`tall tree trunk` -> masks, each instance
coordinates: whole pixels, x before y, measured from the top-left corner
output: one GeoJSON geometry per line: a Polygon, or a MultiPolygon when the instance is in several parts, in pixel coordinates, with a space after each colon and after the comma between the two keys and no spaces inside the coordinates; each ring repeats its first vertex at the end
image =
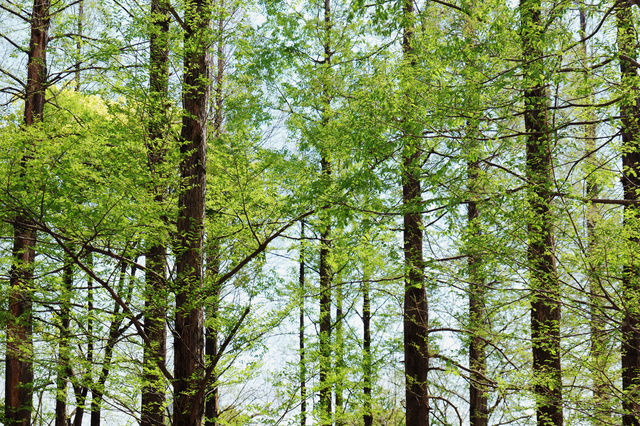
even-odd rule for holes
{"type": "Polygon", "coordinates": [[[334,344],[335,352],[335,365],[334,370],[337,377],[335,385],[335,425],[340,426],[344,425],[344,421],[342,417],[344,414],[343,386],[342,379],[345,367],[344,362],[344,343],[343,320],[343,297],[342,288],[339,284],[335,286],[336,309],[335,334],[335,340],[334,344]]]}
{"type": "MultiPolygon", "coordinates": [[[[211,293],[214,302],[208,307],[207,316],[212,319],[213,326],[206,327],[206,354],[208,359],[212,359],[218,356],[218,325],[216,320],[219,314],[220,299],[222,289],[218,279],[220,271],[220,241],[216,235],[207,254],[207,272],[213,287],[211,293]]],[[[213,130],[213,134],[216,139],[221,138],[223,127],[223,93],[225,65],[224,52],[224,37],[225,5],[224,0],[219,0],[216,41],[216,71],[214,79],[213,130]]],[[[220,414],[218,377],[214,369],[211,380],[212,387],[206,399],[205,412],[205,426],[213,426],[219,424],[218,418],[220,414]]]]}
{"type": "Polygon", "coordinates": [[[58,368],[56,382],[56,397],[55,420],[55,426],[67,426],[67,415],[66,411],[67,391],[69,364],[70,349],[69,345],[70,329],[71,297],[73,289],[73,260],[67,255],[65,255],[63,269],[63,286],[60,298],[59,329],[58,356],[58,368]]]}
{"type": "MultiPolygon", "coordinates": [[[[88,392],[93,385],[92,371],[94,360],[94,346],[93,325],[94,317],[93,294],[93,278],[87,274],[87,355],[86,362],[89,367],[83,374],[78,384],[74,384],[74,392],[76,400],[76,405],[74,421],[74,426],[82,426],[88,392]]],[[[93,254],[89,251],[86,255],[86,263],[89,268],[93,269],[93,254]]]]}
{"type": "MultiPolygon", "coordinates": [[[[587,264],[589,269],[586,275],[589,294],[590,314],[590,363],[591,377],[593,381],[592,391],[593,397],[592,403],[593,409],[592,420],[595,425],[613,422],[611,397],[608,387],[608,379],[606,373],[608,362],[608,342],[603,315],[604,303],[605,299],[599,276],[602,266],[602,262],[598,260],[595,251],[597,245],[595,230],[597,222],[601,219],[601,214],[596,204],[591,202],[586,206],[585,219],[587,234],[587,264]]],[[[596,125],[590,121],[595,121],[596,117],[590,108],[587,112],[587,123],[584,128],[585,152],[588,168],[586,176],[585,196],[587,200],[598,198],[600,191],[595,171],[598,166],[598,160],[596,154],[596,125]]],[[[581,42],[581,59],[585,69],[583,82],[585,98],[590,105],[595,100],[588,70],[590,66],[587,41],[587,23],[586,8],[584,0],[580,0],[579,5],[580,28],[579,35],[581,42]]]]}
{"type": "MultiPolygon", "coordinates": [[[[320,292],[320,322],[319,329],[320,357],[319,386],[321,425],[332,425],[331,388],[328,378],[331,367],[331,287],[332,272],[329,259],[331,246],[331,225],[325,224],[320,236],[320,261],[319,270],[320,292]]],[[[322,163],[322,168],[323,174],[330,175],[330,167],[327,160],[323,158],[322,163]]]]}
{"type": "MultiPolygon", "coordinates": [[[[221,286],[218,282],[220,270],[220,243],[216,239],[207,251],[207,274],[209,279],[206,281],[212,283],[212,288],[209,295],[213,300],[207,307],[207,319],[210,325],[206,327],[206,347],[205,347],[207,359],[210,360],[218,356],[219,347],[218,340],[218,320],[221,292],[221,286]]],[[[208,393],[206,400],[205,411],[205,426],[215,426],[219,424],[218,416],[220,415],[218,377],[214,370],[210,381],[212,388],[208,393]]]]}
{"type": "MultiPolygon", "coordinates": [[[[482,256],[477,247],[478,241],[481,236],[480,215],[478,204],[475,200],[480,189],[479,175],[480,169],[478,158],[479,153],[472,150],[467,166],[469,193],[469,201],[467,205],[467,215],[469,239],[467,248],[469,275],[469,329],[471,333],[469,345],[470,389],[470,426],[487,426],[489,417],[488,404],[488,390],[486,384],[487,365],[486,354],[486,341],[480,335],[486,331],[487,325],[485,306],[486,302],[486,292],[482,256]]],[[[470,144],[475,147],[475,132],[472,132],[470,144]]],[[[476,128],[475,123],[472,128],[476,128]]]]}
{"type": "MultiPolygon", "coordinates": [[[[330,256],[331,252],[331,217],[325,217],[320,236],[319,281],[320,287],[320,325],[319,329],[320,357],[319,385],[320,413],[320,425],[332,425],[331,385],[328,379],[331,368],[331,290],[332,272],[330,256]]],[[[324,15],[324,37],[323,44],[324,50],[323,65],[330,70],[332,57],[331,42],[332,21],[331,16],[331,0],[325,0],[323,9],[324,15]]],[[[322,177],[328,186],[330,182],[332,167],[326,148],[322,148],[321,159],[321,169],[322,177]]],[[[323,95],[326,104],[323,111],[323,124],[327,125],[330,100],[326,84],[323,88],[323,95]]]]}
{"type": "MultiPolygon", "coordinates": [[[[331,386],[328,379],[331,369],[331,290],[332,272],[329,258],[331,247],[331,224],[325,223],[320,236],[320,258],[319,271],[320,293],[320,318],[319,331],[320,357],[319,386],[321,425],[332,425],[331,386]]],[[[326,158],[322,158],[322,173],[328,178],[331,173],[330,164],[326,158]]],[[[326,218],[327,222],[331,219],[326,218]]]]}
{"type": "MultiPolygon", "coordinates": [[[[404,112],[404,123],[402,161],[403,220],[404,228],[403,232],[405,267],[404,315],[403,321],[405,369],[406,425],[425,426],[429,424],[429,402],[427,376],[429,365],[428,340],[428,302],[426,297],[423,252],[423,223],[422,219],[421,162],[420,134],[412,123],[413,113],[411,106],[413,95],[410,87],[407,95],[407,108],[404,112]]],[[[410,75],[416,64],[413,46],[415,18],[413,0],[402,0],[403,32],[402,49],[405,63],[407,68],[406,73],[410,75]]]]}
{"type": "MultiPolygon", "coordinates": [[[[622,96],[620,107],[622,143],[623,189],[625,200],[637,201],[640,187],[640,109],[638,93],[638,76],[636,68],[636,32],[630,0],[620,0],[616,6],[616,13],[618,30],[617,41],[620,58],[620,65],[622,96]]],[[[624,221],[629,233],[631,252],[623,269],[622,285],[623,289],[623,300],[622,345],[621,350],[623,395],[623,426],[640,425],[640,266],[637,249],[640,238],[635,230],[638,217],[638,208],[634,205],[626,205],[624,209],[624,221]]]]}
{"type": "MultiPolygon", "coordinates": [[[[143,354],[144,376],[144,384],[141,397],[141,426],[164,425],[165,396],[164,391],[165,380],[157,365],[166,363],[166,327],[165,322],[167,314],[166,259],[167,252],[166,241],[161,232],[148,236],[146,253],[144,330],[151,344],[145,345],[143,354]]],[[[150,92],[149,96],[148,155],[148,165],[152,176],[161,182],[152,188],[155,202],[160,203],[164,201],[166,189],[162,182],[164,174],[161,169],[165,161],[166,147],[166,137],[170,125],[167,113],[168,107],[169,50],[168,45],[169,19],[169,7],[166,0],[152,0],[151,5],[149,83],[150,92]]]]}
{"type": "MultiPolygon", "coordinates": [[[[33,403],[33,364],[32,312],[33,272],[35,257],[36,233],[33,221],[25,215],[18,214],[13,221],[13,241],[12,256],[14,260],[10,270],[9,307],[6,332],[5,421],[7,425],[30,425],[33,403]]],[[[25,98],[24,121],[25,126],[30,126],[42,121],[44,109],[47,72],[46,67],[46,53],[50,20],[50,0],[34,0],[31,18],[31,29],[27,68],[27,80],[25,98]]],[[[21,177],[26,176],[30,156],[26,153],[22,160],[21,177]]]]}
{"type": "Polygon", "coordinates": [[[373,374],[372,363],[371,340],[371,333],[370,326],[371,316],[370,293],[370,282],[365,275],[363,282],[363,364],[363,375],[364,411],[363,418],[364,426],[373,426],[372,394],[373,374]]]}
{"type": "MultiPolygon", "coordinates": [[[[115,347],[119,337],[123,331],[121,329],[122,323],[125,317],[120,311],[120,304],[114,301],[113,312],[113,319],[110,324],[105,349],[105,353],[102,362],[102,366],[98,374],[97,379],[92,388],[92,394],[90,424],[92,426],[100,426],[101,418],[102,399],[104,395],[104,388],[112,366],[112,358],[115,347]]],[[[122,262],[120,269],[118,284],[116,291],[117,294],[124,294],[123,298],[129,305],[135,281],[136,266],[132,264],[127,287],[128,288],[124,289],[126,278],[126,270],[127,264],[122,262]]]]}
{"type": "Polygon", "coordinates": [[[556,269],[551,207],[553,189],[552,160],[548,107],[547,84],[543,64],[544,23],[541,16],[541,0],[521,0],[520,6],[523,55],[525,122],[526,138],[526,176],[529,183],[527,197],[530,211],[527,225],[528,239],[528,259],[530,271],[532,350],[533,354],[534,390],[536,401],[536,413],[538,425],[563,425],[562,387],[560,355],[560,320],[559,281],[556,269]]]}
{"type": "Polygon", "coordinates": [[[211,3],[207,0],[195,0],[186,4],[185,11],[183,105],[184,110],[181,133],[180,162],[181,188],[178,207],[176,272],[177,276],[174,348],[174,422],[176,426],[201,426],[204,413],[203,392],[195,392],[200,383],[203,373],[202,365],[204,360],[203,309],[199,300],[202,287],[205,204],[207,120],[209,89],[209,61],[207,53],[209,46],[209,29],[211,18],[211,3]]]}
{"type": "Polygon", "coordinates": [[[301,426],[306,426],[306,418],[307,410],[306,401],[307,397],[306,392],[306,371],[305,348],[305,322],[304,318],[305,312],[305,248],[305,226],[304,221],[300,221],[300,228],[299,276],[299,346],[300,366],[299,377],[300,381],[301,415],[301,426]]]}
{"type": "MultiPolygon", "coordinates": [[[[463,72],[467,81],[465,99],[470,116],[467,121],[466,139],[463,144],[467,161],[467,188],[468,192],[467,215],[466,251],[468,263],[469,299],[468,310],[469,332],[469,361],[470,375],[469,380],[470,426],[487,426],[489,417],[487,375],[486,341],[483,337],[487,332],[489,327],[486,315],[486,283],[483,262],[482,249],[478,248],[482,241],[482,229],[478,199],[482,196],[483,189],[480,163],[483,153],[480,136],[478,115],[482,113],[480,97],[481,88],[477,84],[477,75],[474,64],[470,62],[463,72]]],[[[466,17],[464,32],[467,43],[473,45],[477,43],[477,39],[475,27],[477,23],[476,8],[470,6],[470,15],[466,17]]]]}

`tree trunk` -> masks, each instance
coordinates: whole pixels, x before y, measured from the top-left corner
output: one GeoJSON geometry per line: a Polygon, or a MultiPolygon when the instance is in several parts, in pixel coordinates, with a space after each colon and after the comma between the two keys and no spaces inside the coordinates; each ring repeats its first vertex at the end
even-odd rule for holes
{"type": "Polygon", "coordinates": [[[560,359],[560,317],[559,284],[555,262],[551,207],[553,187],[552,160],[547,91],[543,60],[543,26],[540,0],[521,0],[520,6],[523,55],[525,121],[526,139],[526,176],[529,183],[527,197],[530,211],[527,225],[528,239],[528,259],[530,271],[532,350],[533,354],[534,390],[536,401],[536,413],[538,425],[563,425],[561,368],[560,359]]]}
{"type": "MultiPolygon", "coordinates": [[[[640,239],[635,230],[638,217],[638,207],[633,205],[624,205],[624,218],[625,226],[629,231],[630,246],[632,250],[624,267],[622,280],[623,296],[622,344],[621,349],[623,396],[623,426],[640,425],[640,267],[637,250],[640,239]]],[[[622,125],[621,132],[623,145],[622,152],[623,175],[622,181],[625,200],[638,200],[638,191],[640,187],[640,125],[638,121],[640,117],[638,90],[638,74],[634,63],[637,58],[636,45],[636,34],[630,0],[621,0],[616,7],[616,12],[618,31],[617,40],[620,57],[620,65],[622,96],[620,104],[620,113],[622,125]]]]}
{"type": "Polygon", "coordinates": [[[70,329],[71,297],[73,289],[73,261],[69,256],[65,256],[63,268],[63,286],[60,299],[61,306],[59,316],[58,368],[56,382],[56,397],[55,420],[55,426],[67,426],[67,419],[66,406],[67,396],[68,372],[70,368],[69,361],[70,350],[69,345],[70,329]]]}
{"type": "Polygon", "coordinates": [[[301,422],[301,426],[306,426],[306,418],[307,410],[306,401],[307,397],[306,392],[306,372],[305,349],[305,339],[304,335],[305,327],[305,322],[304,318],[305,312],[305,252],[304,248],[305,240],[305,226],[304,221],[301,221],[300,236],[299,269],[299,290],[300,294],[299,299],[299,329],[300,373],[301,422]]]}
{"type": "MultiPolygon", "coordinates": [[[[319,387],[321,425],[330,425],[332,421],[331,386],[328,379],[331,369],[331,289],[332,273],[329,259],[331,247],[331,226],[327,222],[321,232],[320,241],[320,258],[319,271],[320,293],[320,317],[319,332],[320,356],[319,387]]],[[[326,158],[322,158],[322,173],[328,177],[331,173],[330,164],[326,158]]]]}
{"type": "MultiPolygon", "coordinates": [[[[207,274],[209,278],[207,281],[212,283],[212,290],[210,296],[213,300],[206,313],[210,324],[206,329],[206,354],[208,361],[218,356],[218,322],[219,308],[221,293],[221,286],[218,282],[220,270],[220,245],[216,239],[207,253],[207,274]]],[[[219,424],[218,418],[220,414],[219,397],[218,377],[214,370],[211,379],[212,387],[207,396],[205,408],[205,426],[215,426],[219,424]]]]}
{"type": "MultiPolygon", "coordinates": [[[[319,281],[320,287],[320,323],[319,327],[320,359],[319,384],[320,425],[332,425],[332,418],[331,385],[328,378],[331,367],[331,296],[332,274],[330,259],[331,247],[331,217],[326,217],[320,237],[319,281]]],[[[324,51],[323,64],[328,70],[331,66],[331,33],[332,29],[331,12],[331,0],[324,0],[324,39],[323,43],[324,51]]],[[[332,166],[325,148],[322,148],[321,159],[321,174],[328,186],[331,178],[332,166]]],[[[331,101],[325,84],[322,95],[325,99],[326,104],[324,108],[328,108],[331,101]]],[[[323,122],[326,126],[328,120],[327,111],[323,110],[323,122]]]]}
{"type": "MultiPolygon", "coordinates": [[[[113,312],[113,319],[110,324],[105,349],[105,353],[102,361],[102,365],[97,380],[92,389],[91,413],[90,426],[99,426],[101,422],[101,416],[102,400],[104,393],[104,388],[112,366],[112,356],[119,337],[123,331],[121,328],[125,315],[120,312],[120,305],[114,301],[113,312]]],[[[117,294],[124,294],[123,298],[129,305],[135,281],[136,266],[132,265],[126,290],[124,288],[126,277],[126,269],[127,265],[123,261],[120,271],[118,285],[116,290],[117,294]]]]}
{"type": "MultiPolygon", "coordinates": [[[[143,357],[144,373],[144,383],[141,399],[141,426],[164,425],[165,398],[164,389],[165,381],[164,376],[157,366],[166,362],[166,327],[165,322],[167,314],[166,261],[167,252],[166,241],[160,232],[153,236],[149,235],[147,243],[145,279],[146,283],[144,326],[145,333],[148,337],[150,345],[145,345],[143,357]]],[[[169,13],[166,0],[152,0],[151,4],[149,93],[148,158],[148,165],[152,176],[162,182],[164,173],[160,170],[165,161],[166,147],[165,135],[169,132],[168,107],[169,51],[168,47],[169,13]]],[[[154,199],[157,203],[163,203],[165,196],[166,187],[162,183],[153,187],[154,199]]]]}
{"type": "Polygon", "coordinates": [[[363,355],[363,374],[364,412],[363,416],[364,426],[373,426],[372,394],[373,375],[372,368],[371,337],[370,323],[371,319],[370,292],[370,284],[366,276],[363,281],[363,355]]]}
{"type": "MultiPolygon", "coordinates": [[[[207,272],[210,278],[207,282],[211,282],[213,286],[211,294],[213,301],[206,315],[213,319],[213,325],[206,328],[206,354],[208,359],[212,359],[218,356],[218,326],[216,320],[219,314],[219,307],[222,288],[218,280],[220,269],[220,241],[216,235],[211,248],[207,253],[207,272]]],[[[217,140],[222,136],[223,115],[223,91],[225,64],[224,53],[224,37],[223,37],[225,14],[224,10],[225,6],[224,0],[220,0],[218,12],[216,54],[216,72],[214,82],[213,127],[213,135],[217,140]]],[[[213,426],[219,424],[218,418],[220,414],[218,377],[214,370],[211,380],[212,388],[206,399],[205,412],[205,426],[213,426]]]]}
{"type": "MultiPolygon", "coordinates": [[[[608,387],[608,380],[606,372],[608,363],[608,348],[609,344],[603,312],[605,299],[601,285],[599,275],[602,269],[602,261],[598,259],[595,252],[597,244],[595,230],[597,222],[601,219],[601,214],[596,204],[590,202],[587,206],[585,214],[585,220],[587,232],[587,260],[588,270],[586,276],[589,295],[590,313],[590,371],[593,382],[592,391],[593,396],[592,407],[593,425],[613,423],[611,397],[608,387]]],[[[585,196],[587,200],[598,198],[600,191],[596,176],[593,172],[598,166],[598,160],[596,154],[596,124],[589,123],[584,126],[585,156],[587,163],[585,196]]],[[[587,35],[587,20],[584,0],[580,0],[580,21],[581,59],[585,67],[584,80],[584,95],[590,105],[594,100],[593,89],[589,80],[589,73],[590,59],[588,55],[587,35]]],[[[587,110],[587,121],[595,121],[596,117],[592,110],[587,110]]]]}
{"type": "MultiPolygon", "coordinates": [[[[412,92],[407,93],[407,109],[404,113],[404,121],[402,165],[403,219],[404,228],[403,232],[405,267],[404,319],[403,317],[405,369],[406,425],[425,426],[429,424],[429,402],[427,376],[429,365],[428,340],[428,305],[424,281],[423,241],[422,204],[422,197],[420,176],[421,168],[421,151],[419,135],[416,131],[416,126],[412,125],[412,92]]],[[[403,0],[403,33],[402,48],[404,59],[410,73],[416,64],[413,48],[414,28],[414,9],[413,0],[403,0]]]]}
{"type": "Polygon", "coordinates": [[[335,365],[334,370],[337,377],[335,388],[335,425],[340,426],[344,425],[344,421],[342,417],[344,414],[343,386],[342,379],[345,367],[344,362],[344,343],[343,320],[343,297],[341,285],[335,285],[336,299],[336,310],[335,333],[335,341],[334,345],[335,349],[335,365]]]}
{"type": "MultiPolygon", "coordinates": [[[[9,304],[6,333],[5,420],[7,425],[30,425],[33,403],[33,362],[32,313],[33,271],[35,256],[36,234],[32,220],[26,216],[20,214],[15,217],[13,224],[13,241],[12,256],[14,260],[10,270],[9,304]]],[[[28,57],[24,117],[24,126],[30,126],[42,121],[44,109],[47,72],[46,67],[46,53],[50,20],[50,0],[34,0],[31,18],[31,30],[28,57]]],[[[27,174],[26,166],[29,161],[29,154],[25,154],[22,160],[21,178],[27,174]]]]}
{"type": "Polygon", "coordinates": [[[470,387],[470,426],[487,426],[489,417],[488,404],[488,390],[486,384],[487,365],[486,354],[486,342],[480,335],[486,330],[487,326],[485,307],[486,294],[482,258],[477,248],[478,239],[481,235],[480,216],[477,202],[473,201],[480,189],[478,180],[480,169],[479,163],[476,158],[477,153],[471,152],[472,159],[467,164],[469,191],[469,201],[467,205],[467,215],[469,234],[468,248],[469,286],[469,329],[471,333],[469,347],[470,387]]]}
{"type": "Polygon", "coordinates": [[[209,61],[207,53],[209,45],[207,34],[210,23],[211,5],[208,0],[195,0],[186,5],[185,10],[183,105],[184,110],[181,133],[180,162],[181,188],[178,207],[176,272],[177,276],[174,348],[174,422],[176,426],[201,426],[204,413],[204,393],[196,392],[202,379],[204,358],[203,309],[199,300],[202,288],[204,223],[205,211],[207,119],[209,91],[209,61]]]}

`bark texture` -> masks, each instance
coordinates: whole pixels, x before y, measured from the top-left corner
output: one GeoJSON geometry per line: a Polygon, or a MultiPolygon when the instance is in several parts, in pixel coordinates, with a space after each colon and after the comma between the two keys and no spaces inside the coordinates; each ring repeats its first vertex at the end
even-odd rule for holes
{"type": "MultiPolygon", "coordinates": [[[[165,319],[167,315],[166,265],[167,247],[161,232],[148,236],[146,253],[144,330],[150,344],[144,348],[143,360],[144,368],[144,384],[141,397],[141,426],[164,425],[165,396],[164,391],[164,376],[156,365],[166,362],[166,330],[165,319]]],[[[169,19],[169,10],[166,0],[152,0],[151,6],[149,83],[150,93],[149,97],[148,152],[148,165],[152,176],[160,182],[152,188],[155,201],[161,204],[165,197],[162,167],[165,160],[166,148],[166,136],[169,130],[168,107],[169,50],[168,45],[169,19]]]]}
{"type": "MultiPolygon", "coordinates": [[[[421,174],[421,153],[420,140],[417,136],[416,126],[412,125],[412,93],[407,93],[407,107],[404,118],[405,124],[403,140],[402,165],[403,221],[404,228],[403,232],[405,272],[404,314],[403,323],[404,337],[406,420],[406,425],[425,426],[429,425],[429,399],[427,377],[429,365],[428,340],[428,302],[426,297],[423,252],[423,236],[421,174]]],[[[413,0],[403,0],[402,6],[404,27],[403,32],[402,49],[409,76],[416,63],[413,46],[415,18],[413,0]]]]}
{"type": "MultiPolygon", "coordinates": [[[[13,246],[12,250],[13,264],[10,270],[9,307],[6,330],[5,419],[7,425],[30,426],[33,403],[33,361],[32,314],[33,270],[35,258],[36,234],[32,220],[26,214],[18,214],[13,221],[13,246]]],[[[50,21],[50,0],[34,0],[31,18],[30,41],[29,45],[25,94],[24,125],[30,126],[42,121],[44,109],[47,73],[46,68],[46,54],[50,21]]],[[[21,179],[26,176],[29,157],[28,153],[22,158],[21,179]]]]}
{"type": "Polygon", "coordinates": [[[204,333],[203,308],[200,300],[202,288],[204,223],[205,209],[207,119],[209,92],[209,61],[208,56],[211,3],[206,0],[196,0],[186,5],[184,22],[186,27],[184,35],[184,47],[183,114],[181,134],[180,160],[181,188],[178,207],[176,269],[177,279],[174,347],[174,425],[179,426],[198,426],[202,424],[204,412],[204,393],[197,392],[204,372],[204,333]]]}
{"type": "MultiPolygon", "coordinates": [[[[638,208],[633,205],[625,205],[624,212],[625,226],[632,249],[623,268],[623,308],[621,356],[622,368],[623,400],[623,426],[640,426],[640,260],[637,253],[637,248],[640,241],[637,232],[638,208]]],[[[625,200],[638,200],[638,191],[640,187],[640,109],[638,94],[639,86],[635,61],[637,57],[636,46],[636,33],[630,1],[622,0],[616,4],[616,13],[618,30],[617,41],[620,57],[620,65],[622,97],[620,104],[622,147],[622,160],[623,172],[622,181],[625,200]]]]}
{"type": "Polygon", "coordinates": [[[560,320],[559,281],[556,268],[551,206],[553,189],[552,158],[548,109],[549,102],[543,59],[544,34],[540,0],[521,0],[520,5],[523,56],[524,92],[526,143],[526,176],[529,183],[527,195],[529,211],[527,223],[528,243],[528,259],[530,271],[531,309],[531,332],[533,357],[534,389],[538,426],[563,424],[561,367],[560,360],[560,320]]]}

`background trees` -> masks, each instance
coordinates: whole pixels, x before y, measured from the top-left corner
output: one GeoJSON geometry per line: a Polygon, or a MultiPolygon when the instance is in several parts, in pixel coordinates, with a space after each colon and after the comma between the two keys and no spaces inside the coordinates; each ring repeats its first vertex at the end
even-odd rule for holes
{"type": "Polygon", "coordinates": [[[12,0],[0,7],[2,121],[0,125],[0,196],[4,372],[4,424],[92,423],[207,424],[249,423],[406,424],[637,424],[638,416],[637,178],[637,8],[627,2],[522,1],[454,2],[182,2],[178,1],[81,3],[12,0]]]}

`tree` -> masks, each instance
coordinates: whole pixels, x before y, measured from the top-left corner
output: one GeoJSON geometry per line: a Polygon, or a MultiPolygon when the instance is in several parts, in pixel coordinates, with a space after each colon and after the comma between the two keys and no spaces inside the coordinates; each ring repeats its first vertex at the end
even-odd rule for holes
{"type": "MultiPolygon", "coordinates": [[[[33,369],[32,362],[33,352],[32,329],[32,294],[34,290],[33,273],[35,258],[36,234],[35,225],[28,215],[18,214],[14,219],[13,255],[14,261],[11,268],[9,306],[10,317],[7,324],[7,337],[5,391],[5,422],[10,425],[27,425],[31,424],[33,390],[33,369]]],[[[27,67],[27,82],[25,88],[24,126],[38,126],[43,119],[47,73],[46,69],[48,34],[50,22],[50,4],[48,0],[34,0],[30,21],[31,29],[27,67]]],[[[28,151],[23,154],[20,172],[20,180],[29,173],[28,166],[30,155],[28,151]]]]}
{"type": "Polygon", "coordinates": [[[414,47],[414,9],[413,0],[402,0],[402,23],[403,27],[402,42],[403,60],[405,64],[403,85],[407,88],[405,109],[403,111],[403,138],[401,171],[403,214],[403,231],[405,266],[405,286],[403,315],[404,333],[404,345],[406,392],[406,423],[418,426],[429,424],[429,395],[427,377],[429,366],[428,327],[428,305],[426,297],[423,252],[423,236],[422,209],[420,128],[415,124],[411,105],[415,101],[412,93],[413,77],[412,71],[416,63],[414,47]]]}
{"type": "Polygon", "coordinates": [[[555,251],[552,226],[551,202],[553,195],[551,128],[548,116],[548,98],[545,78],[541,2],[534,0],[521,0],[520,7],[523,61],[524,113],[526,136],[526,174],[529,185],[527,199],[530,210],[527,222],[528,244],[528,259],[531,277],[531,328],[533,359],[534,383],[537,422],[540,426],[550,424],[563,425],[562,400],[562,383],[560,353],[560,302],[559,284],[555,262],[555,251]]]}

